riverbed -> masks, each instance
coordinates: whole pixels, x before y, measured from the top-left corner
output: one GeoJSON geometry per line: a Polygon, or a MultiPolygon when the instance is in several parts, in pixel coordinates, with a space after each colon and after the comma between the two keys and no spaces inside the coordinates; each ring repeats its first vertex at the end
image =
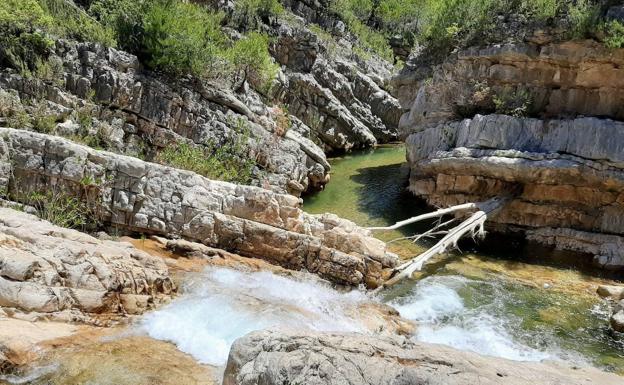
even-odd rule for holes
{"type": "MultiPolygon", "coordinates": [[[[461,245],[463,251],[433,259],[416,278],[381,293],[379,299],[396,307],[404,317],[416,321],[419,326],[415,338],[422,341],[443,344],[488,355],[523,361],[560,360],[582,365],[591,365],[624,374],[624,337],[608,330],[608,307],[595,293],[597,285],[614,282],[574,255],[560,253],[498,236],[491,236],[477,244],[467,242],[461,245]]],[[[406,190],[409,171],[405,163],[404,146],[387,146],[373,150],[351,154],[332,160],[332,178],[325,191],[304,199],[304,209],[311,213],[333,212],[362,226],[385,226],[429,210],[406,190]]],[[[409,258],[426,249],[431,241],[414,244],[408,241],[392,242],[390,248],[404,258],[409,258]]],[[[388,241],[411,235],[426,228],[425,224],[376,234],[381,239],[388,241]]]]}

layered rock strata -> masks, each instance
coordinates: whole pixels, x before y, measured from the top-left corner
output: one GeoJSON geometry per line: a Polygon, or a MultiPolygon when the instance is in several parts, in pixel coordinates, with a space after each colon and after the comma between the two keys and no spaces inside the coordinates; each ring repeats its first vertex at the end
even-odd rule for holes
{"type": "Polygon", "coordinates": [[[259,331],[246,335],[235,342],[232,346],[224,376],[224,385],[242,385],[261,384],[268,385],[305,383],[311,385],[331,384],[374,385],[443,384],[447,385],[460,384],[553,384],[621,384],[621,377],[614,374],[607,374],[591,368],[571,368],[560,364],[515,362],[499,358],[481,356],[474,353],[458,351],[438,345],[418,343],[399,337],[377,337],[353,334],[329,334],[293,332],[259,331]]]}
{"type": "Polygon", "coordinates": [[[411,134],[407,139],[407,156],[412,169],[410,187],[411,191],[434,205],[447,206],[470,201],[482,201],[497,195],[514,195],[514,199],[490,221],[502,228],[515,228],[525,231],[529,239],[564,249],[590,253],[599,265],[614,269],[624,267],[624,165],[624,123],[599,118],[581,118],[569,120],[541,120],[497,115],[479,116],[475,118],[436,126],[411,134]]]}
{"type": "Polygon", "coordinates": [[[623,178],[624,174],[624,125],[621,121],[624,117],[624,71],[624,49],[610,50],[593,40],[556,42],[546,35],[542,36],[536,31],[521,42],[466,49],[449,58],[442,64],[429,68],[410,68],[394,80],[404,111],[399,128],[407,143],[407,157],[412,169],[410,189],[432,205],[443,206],[482,200],[498,195],[514,195],[513,201],[492,220],[491,227],[503,232],[520,230],[530,240],[564,249],[588,254],[598,265],[611,269],[624,269],[624,223],[621,219],[624,212],[623,178]]]}
{"type": "Polygon", "coordinates": [[[377,286],[382,278],[382,269],[396,264],[396,256],[386,252],[385,244],[369,236],[368,232],[353,223],[329,214],[321,215],[308,215],[300,209],[300,200],[294,196],[274,193],[259,187],[236,185],[230,183],[210,180],[192,172],[175,169],[129,157],[93,149],[62,138],[21,130],[2,128],[0,134],[0,188],[9,198],[29,203],[29,194],[36,192],[51,192],[79,197],[89,204],[102,222],[113,229],[124,231],[179,237],[235,252],[245,256],[261,258],[292,269],[306,269],[330,280],[343,284],[377,286]]]}
{"type": "Polygon", "coordinates": [[[624,49],[609,50],[602,44],[592,40],[552,43],[546,38],[544,43],[535,37],[534,41],[467,49],[462,51],[442,64],[432,68],[408,68],[393,80],[399,100],[405,112],[401,118],[400,131],[405,136],[428,125],[470,117],[476,113],[486,113],[494,111],[496,107],[494,101],[511,102],[525,98],[527,113],[538,114],[545,118],[560,117],[588,116],[605,117],[620,120],[624,120],[624,49]]]}
{"type": "Polygon", "coordinates": [[[59,227],[26,213],[6,208],[0,208],[0,307],[6,312],[13,309],[34,314],[48,315],[68,321],[88,321],[89,314],[140,314],[166,299],[176,290],[169,276],[168,269],[163,260],[141,251],[127,243],[112,241],[103,241],[77,231],[59,227]]]}

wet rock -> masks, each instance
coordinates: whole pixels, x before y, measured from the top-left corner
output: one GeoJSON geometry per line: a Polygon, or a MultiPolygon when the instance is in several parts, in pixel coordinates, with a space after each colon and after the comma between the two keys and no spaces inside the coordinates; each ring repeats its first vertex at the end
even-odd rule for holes
{"type": "Polygon", "coordinates": [[[571,368],[555,363],[525,363],[490,357],[483,357],[475,353],[458,351],[438,345],[419,343],[396,337],[378,337],[354,334],[288,333],[273,331],[262,331],[249,334],[237,340],[232,347],[224,376],[224,385],[304,383],[312,385],[331,384],[458,384],[553,384],[582,384],[599,383],[604,385],[621,383],[621,377],[589,368],[571,368]]]}
{"type": "Polygon", "coordinates": [[[613,312],[610,318],[610,324],[613,330],[624,333],[624,300],[620,300],[614,307],[613,312]]]}
{"type": "Polygon", "coordinates": [[[348,221],[332,215],[310,215],[302,212],[298,198],[255,187],[210,180],[192,172],[175,169],[129,157],[97,150],[57,137],[20,130],[0,128],[0,183],[10,196],[27,200],[28,194],[34,192],[59,191],[76,196],[89,204],[94,212],[101,213],[101,222],[118,230],[166,236],[170,238],[180,237],[210,246],[235,252],[244,256],[261,258],[291,269],[306,269],[335,282],[351,285],[366,284],[373,287],[380,284],[382,269],[396,265],[397,257],[387,252],[384,243],[370,236],[369,232],[348,221]],[[89,194],[85,194],[85,180],[96,182],[89,186],[89,194]]]}
{"type": "Polygon", "coordinates": [[[597,288],[597,294],[603,298],[610,298],[616,300],[621,299],[624,295],[624,286],[601,285],[597,288]]]}

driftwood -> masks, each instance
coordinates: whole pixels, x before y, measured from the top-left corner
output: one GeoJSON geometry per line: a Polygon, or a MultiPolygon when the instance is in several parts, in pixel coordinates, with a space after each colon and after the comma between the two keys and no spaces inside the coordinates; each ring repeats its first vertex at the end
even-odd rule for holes
{"type": "Polygon", "coordinates": [[[384,283],[382,287],[392,286],[404,278],[411,276],[416,271],[421,270],[423,265],[431,258],[436,255],[441,254],[452,248],[456,248],[459,240],[468,234],[474,238],[485,236],[484,225],[489,215],[502,208],[509,200],[509,198],[496,197],[484,202],[463,204],[410,218],[387,227],[372,227],[368,230],[394,230],[409,224],[433,218],[439,218],[437,224],[430,230],[422,234],[418,234],[410,237],[401,238],[416,241],[422,238],[445,234],[435,245],[423,253],[395,268],[392,277],[384,283]],[[453,223],[459,220],[455,218],[442,223],[442,219],[445,215],[458,213],[472,210],[478,210],[454,227],[448,230],[440,230],[453,223]]]}

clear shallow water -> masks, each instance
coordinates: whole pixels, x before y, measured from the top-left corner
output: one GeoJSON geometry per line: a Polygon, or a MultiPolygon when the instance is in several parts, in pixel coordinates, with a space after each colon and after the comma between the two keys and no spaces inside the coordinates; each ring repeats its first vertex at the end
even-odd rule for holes
{"type": "MultiPolygon", "coordinates": [[[[570,256],[491,237],[487,243],[493,247],[479,247],[469,244],[462,246],[468,254],[440,257],[427,266],[418,281],[407,281],[382,293],[382,300],[396,307],[404,317],[417,321],[420,325],[415,338],[422,341],[445,344],[460,349],[516,360],[539,361],[545,359],[563,360],[575,363],[588,363],[624,374],[624,342],[622,337],[609,332],[606,306],[595,295],[595,285],[610,282],[571,268],[570,256]]],[[[332,179],[325,191],[304,199],[304,210],[313,213],[332,212],[366,226],[387,225],[423,212],[425,208],[405,191],[408,175],[403,147],[385,147],[332,160],[332,179]]],[[[427,244],[414,245],[409,242],[396,242],[390,248],[406,259],[426,249],[427,244]]],[[[424,225],[375,235],[386,241],[413,234],[428,226],[424,225]]]]}
{"type": "Polygon", "coordinates": [[[140,327],[152,338],[173,342],[182,351],[191,355],[200,362],[217,366],[225,364],[232,343],[238,338],[252,331],[269,328],[290,329],[303,329],[321,331],[366,332],[366,328],[358,317],[356,308],[361,302],[370,300],[363,294],[357,291],[341,293],[318,281],[312,280],[300,280],[279,276],[269,272],[245,272],[224,268],[211,267],[197,276],[184,290],[184,295],[167,306],[145,316],[140,327]]]}

